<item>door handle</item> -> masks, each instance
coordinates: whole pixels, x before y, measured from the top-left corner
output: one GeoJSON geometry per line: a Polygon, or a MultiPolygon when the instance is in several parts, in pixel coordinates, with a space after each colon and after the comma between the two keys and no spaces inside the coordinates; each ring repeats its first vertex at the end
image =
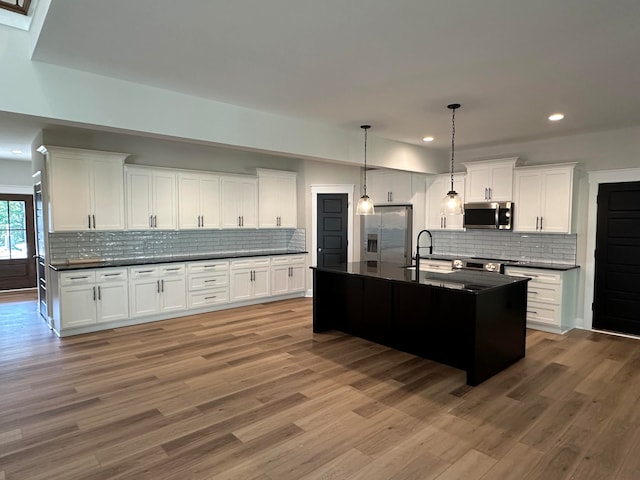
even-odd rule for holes
{"type": "Polygon", "coordinates": [[[159,281],[161,282],[161,292],[164,292],[164,280],[159,281]]]}
{"type": "Polygon", "coordinates": [[[94,230],[96,227],[95,214],[92,215],[93,225],[94,230]]]}
{"type": "Polygon", "coordinates": [[[98,291],[98,300],[101,300],[101,287],[99,286],[97,287],[98,291]]]}
{"type": "Polygon", "coordinates": [[[543,218],[541,215],[540,220],[540,230],[544,229],[543,228],[543,218]]]}
{"type": "Polygon", "coordinates": [[[96,288],[95,286],[91,288],[93,288],[93,300],[95,303],[96,299],[96,288]]]}
{"type": "Polygon", "coordinates": [[[88,216],[88,227],[90,230],[91,226],[91,217],[88,213],[87,218],[88,216]]]}
{"type": "Polygon", "coordinates": [[[318,252],[321,252],[322,250],[323,249],[319,247],[318,250],[318,252]]]}
{"type": "Polygon", "coordinates": [[[244,218],[245,217],[241,216],[241,225],[243,228],[244,224],[244,218]]]}
{"type": "Polygon", "coordinates": [[[157,280],[157,293],[160,293],[160,282],[161,281],[157,280]]]}
{"type": "Polygon", "coordinates": [[[492,187],[489,187],[489,200],[493,199],[492,198],[492,187]]]}
{"type": "Polygon", "coordinates": [[[152,228],[153,228],[153,217],[151,214],[149,217],[149,227],[152,228]]]}

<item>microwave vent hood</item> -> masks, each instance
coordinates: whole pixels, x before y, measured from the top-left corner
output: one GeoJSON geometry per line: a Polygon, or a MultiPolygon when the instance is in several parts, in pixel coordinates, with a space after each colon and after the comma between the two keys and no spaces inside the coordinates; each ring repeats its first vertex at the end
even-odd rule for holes
{"type": "Polygon", "coordinates": [[[468,229],[484,229],[507,230],[512,230],[513,222],[514,202],[480,202],[478,203],[467,203],[464,207],[464,227],[468,229]]]}

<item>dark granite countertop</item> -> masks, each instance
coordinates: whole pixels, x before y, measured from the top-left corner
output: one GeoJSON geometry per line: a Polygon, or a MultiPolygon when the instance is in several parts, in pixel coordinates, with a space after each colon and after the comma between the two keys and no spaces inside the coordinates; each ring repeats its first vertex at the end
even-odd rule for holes
{"type": "MultiPolygon", "coordinates": [[[[566,271],[579,268],[581,267],[578,265],[540,262],[526,261],[519,261],[500,259],[495,258],[495,260],[502,263],[506,266],[543,269],[561,271],[566,271]]],[[[463,255],[458,256],[451,254],[435,254],[425,255],[421,254],[421,259],[428,259],[450,261],[457,259],[469,259],[474,257],[463,256],[463,255]]]]}
{"type": "Polygon", "coordinates": [[[57,263],[53,262],[49,264],[49,267],[57,271],[97,268],[118,267],[154,264],[214,260],[243,258],[252,257],[303,254],[308,253],[305,251],[292,251],[286,250],[268,251],[258,251],[211,254],[199,254],[167,257],[110,259],[106,260],[95,259],[79,260],[57,263]]]}
{"type": "Polygon", "coordinates": [[[441,288],[464,291],[472,293],[478,293],[507,285],[529,280],[528,278],[512,277],[496,273],[466,270],[459,270],[446,273],[427,272],[423,271],[418,272],[420,281],[416,282],[416,271],[407,269],[404,265],[386,262],[368,261],[348,263],[335,268],[314,266],[310,268],[325,271],[339,272],[345,274],[384,279],[396,282],[415,283],[441,288]]]}

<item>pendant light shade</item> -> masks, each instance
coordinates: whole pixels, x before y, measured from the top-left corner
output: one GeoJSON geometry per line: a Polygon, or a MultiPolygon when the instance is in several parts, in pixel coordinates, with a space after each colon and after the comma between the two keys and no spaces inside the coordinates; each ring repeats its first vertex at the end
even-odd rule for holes
{"type": "Polygon", "coordinates": [[[356,210],[356,215],[371,215],[375,213],[373,201],[367,194],[366,176],[367,170],[367,130],[372,126],[368,125],[362,125],[361,127],[364,131],[364,172],[363,195],[359,199],[357,203],[356,210]]]}
{"type": "Polygon", "coordinates": [[[454,190],[454,158],[455,136],[455,110],[461,106],[460,104],[451,104],[446,107],[452,110],[452,131],[451,154],[451,187],[449,191],[442,200],[441,214],[446,215],[460,215],[464,213],[462,199],[460,195],[454,190]]]}

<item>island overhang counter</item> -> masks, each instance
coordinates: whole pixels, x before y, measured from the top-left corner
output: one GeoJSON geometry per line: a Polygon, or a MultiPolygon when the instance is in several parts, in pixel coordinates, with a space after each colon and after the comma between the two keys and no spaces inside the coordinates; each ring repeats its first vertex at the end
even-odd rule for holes
{"type": "Polygon", "coordinates": [[[467,374],[467,384],[475,386],[523,358],[525,354],[527,288],[528,279],[485,272],[459,271],[448,273],[417,272],[392,263],[370,261],[350,263],[331,267],[313,267],[313,333],[337,330],[464,370],[467,374]]]}

